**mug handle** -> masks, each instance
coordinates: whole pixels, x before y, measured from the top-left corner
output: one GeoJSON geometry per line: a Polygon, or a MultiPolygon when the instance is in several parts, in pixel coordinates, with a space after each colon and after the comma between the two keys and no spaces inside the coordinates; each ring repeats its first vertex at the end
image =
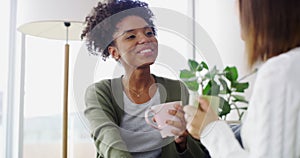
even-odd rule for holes
{"type": "Polygon", "coordinates": [[[157,126],[158,125],[154,123],[152,119],[151,120],[150,122],[149,117],[149,113],[154,113],[154,111],[150,108],[148,108],[145,113],[145,117],[146,123],[153,127],[153,128],[158,129],[160,128],[157,126]]]}

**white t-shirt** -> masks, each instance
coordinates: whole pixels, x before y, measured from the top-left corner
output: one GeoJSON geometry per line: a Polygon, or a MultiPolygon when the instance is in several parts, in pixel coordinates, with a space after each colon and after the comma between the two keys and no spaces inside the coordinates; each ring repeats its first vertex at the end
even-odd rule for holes
{"type": "Polygon", "coordinates": [[[158,88],[155,94],[148,102],[141,104],[137,104],[132,102],[123,91],[124,101],[124,115],[120,125],[120,130],[121,136],[126,144],[129,151],[134,158],[156,158],[160,157],[161,152],[161,148],[174,140],[175,139],[170,137],[164,139],[161,137],[160,132],[156,129],[153,128],[145,122],[145,111],[150,107],[154,105],[160,104],[160,96],[158,88]]]}

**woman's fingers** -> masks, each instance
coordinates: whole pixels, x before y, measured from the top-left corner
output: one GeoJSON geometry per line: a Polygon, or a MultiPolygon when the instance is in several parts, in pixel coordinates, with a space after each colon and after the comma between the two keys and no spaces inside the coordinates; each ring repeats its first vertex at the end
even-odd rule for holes
{"type": "Polygon", "coordinates": [[[182,106],[178,104],[174,105],[174,107],[176,109],[170,110],[169,109],[169,114],[174,116],[178,119],[174,120],[167,120],[166,122],[167,124],[177,128],[179,130],[173,130],[172,133],[176,135],[181,135],[184,130],[185,132],[186,128],[186,122],[184,116],[184,112],[182,106]]]}
{"type": "Polygon", "coordinates": [[[179,121],[167,120],[166,122],[167,124],[175,127],[182,130],[185,129],[185,125],[187,125],[181,121],[179,121]]]}
{"type": "Polygon", "coordinates": [[[176,116],[180,119],[184,119],[184,112],[182,106],[178,104],[177,104],[175,105],[174,106],[175,110],[169,110],[169,114],[174,115],[172,116],[176,116]]]}

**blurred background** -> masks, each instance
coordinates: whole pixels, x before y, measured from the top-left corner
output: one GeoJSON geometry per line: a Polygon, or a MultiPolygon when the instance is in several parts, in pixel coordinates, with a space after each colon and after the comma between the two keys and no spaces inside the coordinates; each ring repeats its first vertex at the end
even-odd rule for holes
{"type": "MultiPolygon", "coordinates": [[[[64,48],[65,41],[53,40],[25,35],[17,30],[18,22],[18,0],[2,0],[0,7],[2,21],[0,27],[1,31],[0,42],[0,136],[0,157],[7,158],[55,158],[61,156],[62,132],[62,112],[64,48]]],[[[162,76],[178,79],[179,70],[187,67],[186,63],[187,59],[192,58],[199,60],[208,60],[197,44],[197,31],[205,31],[212,41],[218,52],[216,60],[220,66],[237,66],[241,77],[249,72],[246,63],[243,43],[240,39],[239,26],[235,0],[146,0],[153,9],[155,15],[162,9],[167,9],[173,13],[181,15],[193,23],[178,20],[179,26],[186,26],[181,32],[160,26],[162,15],[157,16],[159,49],[160,55],[158,61],[153,67],[153,73],[162,76]],[[176,60],[178,57],[184,59],[176,64],[177,68],[164,64],[165,59],[170,60],[176,60]],[[189,34],[188,39],[181,34],[189,34]],[[174,51],[172,55],[165,51],[174,51]]],[[[70,52],[69,105],[69,125],[68,150],[70,158],[79,158],[96,157],[95,147],[89,133],[88,127],[82,115],[83,105],[75,97],[73,86],[74,74],[79,54],[85,51],[84,41],[70,41],[71,48],[70,52]]],[[[110,59],[105,63],[98,57],[96,66],[91,77],[94,82],[106,78],[111,78],[118,66],[114,60],[110,59]]],[[[254,76],[244,81],[250,81],[250,88],[246,93],[249,99],[254,76]]],[[[177,17],[167,17],[175,21],[177,17]]],[[[206,61],[211,64],[215,61],[206,61]]],[[[230,116],[234,119],[235,113],[230,116]]],[[[96,58],[91,56],[92,60],[96,58]]]]}

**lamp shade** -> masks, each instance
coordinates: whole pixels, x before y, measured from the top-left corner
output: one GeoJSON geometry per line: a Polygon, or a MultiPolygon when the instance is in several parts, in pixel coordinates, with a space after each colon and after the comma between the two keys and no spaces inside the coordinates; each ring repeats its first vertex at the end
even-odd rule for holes
{"type": "Polygon", "coordinates": [[[25,34],[45,38],[62,40],[66,39],[66,28],[63,22],[70,22],[71,24],[68,30],[68,40],[79,40],[83,27],[83,22],[93,7],[97,5],[97,0],[22,0],[18,2],[18,13],[17,26],[19,31],[25,34]]]}

